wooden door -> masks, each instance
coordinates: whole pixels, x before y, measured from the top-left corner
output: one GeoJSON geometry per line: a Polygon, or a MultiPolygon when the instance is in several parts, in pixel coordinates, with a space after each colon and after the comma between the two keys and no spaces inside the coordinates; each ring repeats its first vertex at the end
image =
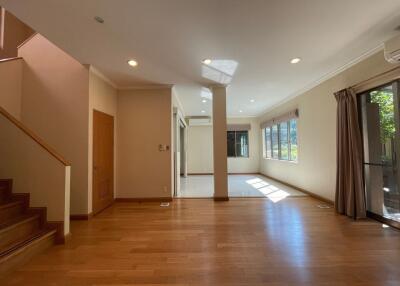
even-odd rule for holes
{"type": "Polygon", "coordinates": [[[114,118],[111,116],[101,112],[94,110],[93,117],[93,213],[95,214],[101,211],[113,203],[114,199],[114,118]]]}

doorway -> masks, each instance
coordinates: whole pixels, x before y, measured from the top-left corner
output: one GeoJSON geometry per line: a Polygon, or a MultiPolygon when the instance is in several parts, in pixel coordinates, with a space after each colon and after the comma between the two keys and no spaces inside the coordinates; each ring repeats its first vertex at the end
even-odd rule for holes
{"type": "Polygon", "coordinates": [[[93,113],[93,190],[92,194],[93,200],[93,214],[96,214],[103,210],[112,204],[114,200],[114,117],[99,111],[94,110],[93,113]]]}
{"type": "Polygon", "coordinates": [[[174,172],[174,191],[173,193],[174,197],[179,197],[180,193],[181,185],[181,177],[187,177],[187,154],[186,150],[187,140],[187,125],[183,117],[177,109],[174,112],[174,172]]]}
{"type": "Polygon", "coordinates": [[[365,181],[367,210],[370,216],[394,223],[398,227],[400,224],[400,196],[399,187],[400,181],[399,158],[400,153],[399,96],[399,82],[395,81],[385,85],[368,91],[361,94],[359,98],[361,111],[361,125],[363,138],[364,160],[364,175],[365,181]]]}

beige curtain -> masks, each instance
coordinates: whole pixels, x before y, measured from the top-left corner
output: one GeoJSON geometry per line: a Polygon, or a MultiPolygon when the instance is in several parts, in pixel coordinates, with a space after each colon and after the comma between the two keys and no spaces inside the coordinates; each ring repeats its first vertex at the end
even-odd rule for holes
{"type": "Polygon", "coordinates": [[[337,101],[337,164],[336,185],[335,206],[336,212],[355,218],[366,218],[365,195],[363,177],[362,146],[362,141],[359,123],[357,105],[357,100],[355,92],[349,88],[335,93],[335,97],[337,101]]]}

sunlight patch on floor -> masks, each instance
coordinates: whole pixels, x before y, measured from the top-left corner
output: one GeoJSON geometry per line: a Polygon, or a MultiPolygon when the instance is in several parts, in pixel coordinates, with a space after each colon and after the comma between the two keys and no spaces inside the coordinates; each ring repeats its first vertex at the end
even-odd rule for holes
{"type": "Polygon", "coordinates": [[[283,190],[282,190],[275,186],[265,181],[260,178],[253,178],[245,181],[248,184],[262,193],[262,194],[273,202],[276,203],[291,195],[289,193],[283,190]]]}

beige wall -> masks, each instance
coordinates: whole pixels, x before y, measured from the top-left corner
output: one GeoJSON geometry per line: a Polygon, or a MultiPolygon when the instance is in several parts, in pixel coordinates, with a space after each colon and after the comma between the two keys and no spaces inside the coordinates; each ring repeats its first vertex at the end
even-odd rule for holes
{"type": "Polygon", "coordinates": [[[117,146],[117,198],[140,198],[163,197],[170,197],[172,190],[172,158],[171,154],[172,128],[172,113],[171,88],[166,88],[162,89],[134,90],[118,91],[117,146]],[[159,152],[159,144],[164,144],[170,147],[168,151],[159,152]]]}
{"type": "Polygon", "coordinates": [[[30,193],[30,207],[47,207],[47,221],[64,221],[64,234],[69,234],[69,191],[69,175],[70,167],[65,166],[51,155],[42,147],[19,129],[2,115],[0,115],[0,156],[1,160],[0,169],[0,178],[9,178],[13,179],[13,193],[30,193]]]}
{"type": "Polygon", "coordinates": [[[19,59],[15,60],[0,62],[0,106],[4,108],[8,112],[16,118],[20,120],[21,106],[22,82],[22,76],[23,60],[19,59]]]}
{"type": "Polygon", "coordinates": [[[19,56],[24,58],[21,112],[21,118],[24,123],[67,159],[71,164],[71,214],[88,214],[88,134],[89,118],[88,114],[89,106],[89,73],[88,69],[40,35],[38,34],[19,49],[19,56]]]}
{"type": "Polygon", "coordinates": [[[89,74],[89,135],[88,178],[88,188],[89,192],[88,197],[88,210],[90,214],[92,211],[92,198],[93,154],[93,110],[100,111],[114,117],[114,197],[116,192],[116,135],[117,129],[116,125],[117,107],[117,90],[106,78],[93,67],[90,67],[89,74]]]}
{"type": "Polygon", "coordinates": [[[251,124],[251,130],[249,130],[249,158],[228,158],[228,173],[259,173],[259,150],[260,152],[259,143],[259,139],[260,135],[259,128],[259,123],[257,118],[228,118],[228,124],[251,124]]]}
{"type": "Polygon", "coordinates": [[[31,28],[26,25],[10,13],[6,11],[4,21],[4,43],[3,48],[0,48],[0,59],[7,58],[16,57],[18,52],[16,48],[34,33],[34,32],[31,28]]]}
{"type": "Polygon", "coordinates": [[[195,173],[213,173],[213,129],[211,124],[206,126],[189,126],[188,129],[188,147],[187,145],[188,173],[189,175],[195,173]]]}
{"type": "Polygon", "coordinates": [[[376,54],[344,71],[307,92],[282,105],[275,108],[261,117],[260,121],[266,120],[298,107],[300,114],[298,121],[298,162],[296,163],[266,159],[262,158],[262,152],[260,152],[260,171],[263,173],[304,189],[330,200],[334,200],[334,196],[336,169],[336,102],[333,93],[344,88],[348,87],[395,67],[386,62],[383,56],[383,51],[376,54]]]}
{"type": "MultiPolygon", "coordinates": [[[[188,129],[188,173],[213,173],[213,166],[212,125],[207,126],[190,126],[188,129]]],[[[258,118],[228,118],[227,120],[228,124],[251,124],[251,130],[249,130],[249,158],[228,158],[228,173],[259,173],[259,150],[262,151],[259,147],[260,133],[258,118]]]]}

